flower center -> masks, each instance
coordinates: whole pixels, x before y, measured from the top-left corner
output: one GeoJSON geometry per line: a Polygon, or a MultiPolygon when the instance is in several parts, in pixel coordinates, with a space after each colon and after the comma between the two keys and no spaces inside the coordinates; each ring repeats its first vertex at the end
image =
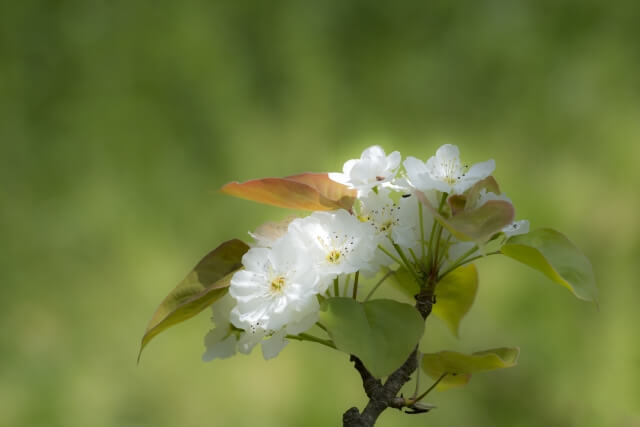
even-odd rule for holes
{"type": "Polygon", "coordinates": [[[381,225],[379,228],[380,232],[386,232],[392,228],[393,222],[394,221],[390,220],[382,224],[381,225]]]}
{"type": "Polygon", "coordinates": [[[332,264],[336,264],[340,263],[341,258],[341,254],[340,251],[333,249],[335,250],[330,251],[326,257],[327,261],[332,264]]]}
{"type": "Polygon", "coordinates": [[[282,276],[277,276],[277,277],[273,279],[270,285],[270,288],[272,292],[277,293],[281,292],[285,284],[285,278],[282,276]]]}

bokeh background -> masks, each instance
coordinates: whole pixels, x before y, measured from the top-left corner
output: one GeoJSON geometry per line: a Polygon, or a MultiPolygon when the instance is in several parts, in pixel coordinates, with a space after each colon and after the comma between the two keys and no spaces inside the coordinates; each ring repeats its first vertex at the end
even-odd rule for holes
{"type": "Polygon", "coordinates": [[[425,159],[446,141],[460,145],[465,161],[497,160],[496,176],[516,205],[518,217],[565,232],[592,260],[600,288],[600,307],[579,301],[535,271],[498,257],[478,261],[481,283],[474,308],[462,325],[460,341],[452,338],[437,319],[429,319],[423,349],[471,351],[503,345],[519,345],[522,352],[518,368],[475,376],[467,388],[431,394],[428,401],[440,407],[430,414],[409,416],[390,410],[382,415],[379,426],[640,426],[640,286],[640,198],[640,3],[626,0],[511,1],[307,2],[227,2],[25,1],[0,3],[0,426],[339,426],[342,411],[365,402],[359,378],[344,355],[310,343],[291,343],[275,361],[263,362],[260,353],[206,364],[199,361],[210,318],[207,312],[156,337],[135,366],[140,336],[157,304],[203,255],[223,240],[241,236],[265,221],[280,219],[291,213],[225,197],[216,191],[224,182],[308,171],[335,171],[372,143],[425,159]]]}

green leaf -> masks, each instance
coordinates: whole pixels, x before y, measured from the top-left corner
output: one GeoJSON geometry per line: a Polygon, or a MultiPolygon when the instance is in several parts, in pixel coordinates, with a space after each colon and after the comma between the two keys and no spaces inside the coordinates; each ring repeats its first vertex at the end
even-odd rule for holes
{"type": "Polygon", "coordinates": [[[461,202],[457,200],[452,201],[455,214],[449,217],[446,217],[439,213],[437,209],[431,205],[428,199],[423,193],[416,191],[418,198],[431,212],[438,221],[453,235],[459,239],[465,241],[473,241],[479,244],[486,242],[491,236],[500,231],[506,226],[512,223],[514,218],[514,208],[510,202],[502,200],[492,200],[488,201],[478,208],[470,210],[458,210],[461,202]]]}
{"type": "Polygon", "coordinates": [[[589,261],[563,234],[551,229],[538,229],[526,234],[513,236],[501,247],[501,252],[505,255],[523,263],[541,272],[553,281],[567,288],[577,297],[584,300],[597,302],[597,290],[592,267],[589,261]]]}
{"type": "Polygon", "coordinates": [[[385,299],[374,300],[363,303],[358,302],[350,298],[330,298],[322,304],[319,315],[320,321],[327,329],[333,341],[338,349],[348,354],[353,354],[359,357],[365,365],[377,379],[388,375],[401,366],[415,348],[424,331],[424,322],[418,311],[411,305],[385,299]]]}
{"type": "Polygon", "coordinates": [[[226,293],[233,273],[242,267],[241,260],[243,255],[248,251],[249,247],[242,241],[234,239],[222,244],[205,256],[185,278],[169,294],[162,302],[156,310],[149,323],[142,339],[138,357],[138,361],[143,350],[153,337],[171,326],[191,318],[209,306],[226,293]]]}
{"type": "Polygon", "coordinates": [[[304,210],[328,210],[343,209],[350,210],[355,200],[356,191],[334,181],[330,180],[327,173],[307,173],[281,178],[268,178],[251,180],[242,183],[234,182],[228,183],[221,188],[222,192],[237,197],[279,207],[304,210]]]}
{"type": "Polygon", "coordinates": [[[504,347],[477,352],[468,355],[450,351],[445,351],[423,354],[421,365],[423,370],[433,379],[436,380],[446,373],[446,376],[439,382],[438,388],[443,389],[465,385],[470,379],[473,373],[511,367],[516,365],[519,354],[519,348],[508,348],[504,347]]]}
{"type": "Polygon", "coordinates": [[[459,267],[444,277],[436,286],[435,291],[436,301],[432,313],[444,321],[455,336],[459,338],[459,325],[461,320],[470,309],[473,303],[477,292],[478,284],[478,275],[476,267],[473,263],[468,265],[459,267]]]}

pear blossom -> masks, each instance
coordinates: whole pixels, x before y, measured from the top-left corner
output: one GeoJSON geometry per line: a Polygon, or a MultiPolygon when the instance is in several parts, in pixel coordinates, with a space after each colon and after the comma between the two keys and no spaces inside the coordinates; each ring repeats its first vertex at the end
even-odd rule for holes
{"type": "Polygon", "coordinates": [[[445,144],[437,150],[435,156],[428,159],[426,163],[414,157],[409,157],[403,162],[410,185],[421,191],[434,189],[451,194],[461,194],[479,181],[489,176],[495,168],[495,163],[493,159],[473,165],[469,168],[461,163],[458,147],[450,144],[445,144]]]}
{"type": "Polygon", "coordinates": [[[360,198],[360,220],[369,224],[373,229],[374,234],[379,243],[387,244],[390,239],[395,243],[403,247],[412,247],[417,239],[417,233],[419,233],[418,207],[415,202],[415,197],[407,196],[408,197],[399,196],[396,202],[391,197],[391,193],[388,189],[382,188],[377,193],[371,192],[367,196],[360,198]]]}
{"type": "Polygon", "coordinates": [[[238,302],[230,313],[232,325],[253,333],[263,331],[268,334],[273,331],[278,331],[287,324],[299,322],[311,314],[317,314],[318,304],[315,294],[319,278],[312,267],[308,257],[284,237],[269,248],[251,248],[242,258],[244,269],[235,273],[230,281],[229,294],[238,302]]]}
{"type": "Polygon", "coordinates": [[[261,344],[263,357],[269,359],[277,356],[288,342],[285,338],[286,334],[297,334],[305,331],[314,325],[317,319],[317,312],[312,312],[299,321],[290,323],[278,331],[268,331],[258,325],[248,326],[246,331],[242,331],[232,325],[230,318],[232,309],[236,303],[235,299],[228,293],[212,305],[214,328],[205,336],[204,343],[206,348],[201,360],[206,362],[216,359],[225,359],[233,356],[238,352],[245,354],[249,354],[257,344],[261,344]]]}
{"type": "Polygon", "coordinates": [[[325,280],[321,281],[317,292],[324,292],[330,280],[341,274],[353,273],[362,269],[368,269],[377,245],[369,225],[362,222],[345,210],[341,209],[329,212],[317,211],[306,217],[292,221],[289,227],[288,233],[299,249],[313,265],[319,275],[323,276],[325,280]]]}
{"type": "Polygon", "coordinates": [[[374,187],[384,185],[389,185],[395,176],[401,160],[401,155],[397,150],[387,156],[385,152],[380,146],[374,145],[364,150],[360,158],[348,160],[343,167],[343,173],[329,173],[329,178],[334,181],[345,185],[350,188],[358,190],[358,196],[366,195],[374,187]]]}

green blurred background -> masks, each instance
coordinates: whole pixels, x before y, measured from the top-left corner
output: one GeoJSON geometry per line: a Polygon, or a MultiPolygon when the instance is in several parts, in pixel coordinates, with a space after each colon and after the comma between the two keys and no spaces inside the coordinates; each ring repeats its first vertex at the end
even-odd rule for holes
{"type": "Polygon", "coordinates": [[[460,341],[451,337],[438,319],[429,320],[423,349],[472,351],[503,345],[520,345],[522,352],[518,368],[475,376],[467,388],[432,394],[428,400],[440,407],[430,414],[409,416],[389,409],[380,419],[379,426],[640,426],[640,289],[640,227],[638,223],[640,171],[640,3],[631,1],[577,1],[387,2],[21,1],[0,4],[0,426],[339,426],[342,411],[365,402],[360,381],[347,356],[310,343],[291,343],[278,358],[265,363],[259,354],[202,364],[203,339],[210,326],[208,312],[166,332],[148,345],[139,367],[135,362],[140,337],[156,305],[206,251],[267,221],[282,218],[290,213],[217,194],[224,182],[308,171],[335,171],[374,142],[426,160],[442,142],[458,144],[466,161],[497,160],[496,176],[516,205],[518,218],[530,218],[533,227],[551,226],[565,232],[592,260],[600,288],[600,308],[581,302],[531,269],[497,257],[479,261],[481,285],[474,309],[463,322],[460,341]]]}

